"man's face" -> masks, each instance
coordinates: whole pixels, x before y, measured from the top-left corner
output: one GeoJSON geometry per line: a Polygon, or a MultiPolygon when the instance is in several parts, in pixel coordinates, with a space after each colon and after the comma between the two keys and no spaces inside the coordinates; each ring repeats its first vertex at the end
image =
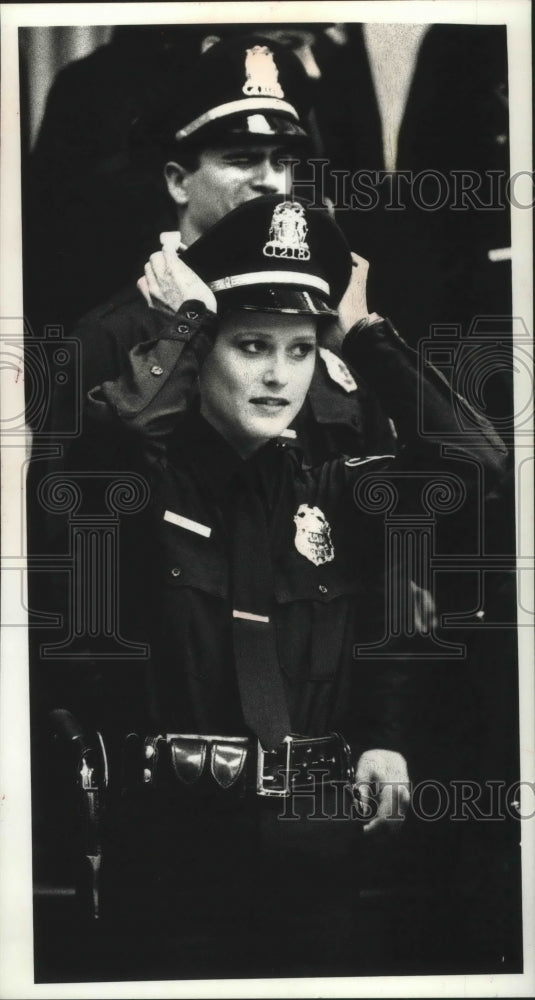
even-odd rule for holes
{"type": "Polygon", "coordinates": [[[267,441],[280,435],[292,422],[303,405],[313,375],[316,355],[316,319],[311,316],[236,310],[222,320],[215,344],[200,373],[201,411],[205,417],[242,456],[246,457],[267,441]]]}
{"type": "Polygon", "coordinates": [[[179,224],[183,242],[189,245],[227,214],[244,202],[259,196],[269,194],[289,194],[292,173],[286,162],[290,157],[288,150],[274,142],[259,142],[240,145],[236,144],[215,148],[207,148],[200,153],[198,169],[187,171],[177,166],[174,171],[172,163],[167,165],[166,174],[169,192],[180,208],[179,224]]]}

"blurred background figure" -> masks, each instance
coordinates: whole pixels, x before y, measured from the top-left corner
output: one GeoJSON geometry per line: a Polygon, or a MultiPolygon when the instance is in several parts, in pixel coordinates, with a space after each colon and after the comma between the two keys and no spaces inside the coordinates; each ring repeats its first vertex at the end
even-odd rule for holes
{"type": "Polygon", "coordinates": [[[357,210],[344,209],[333,191],[332,196],[339,207],[336,217],[353,247],[370,260],[370,300],[374,308],[391,315],[411,344],[428,333],[432,323],[461,323],[466,329],[475,315],[510,315],[510,263],[489,260],[489,251],[510,246],[509,211],[497,190],[495,172],[509,176],[506,27],[475,25],[347,25],[345,45],[334,45],[326,32],[318,41],[316,53],[323,74],[315,110],[331,170],[383,172],[383,183],[363,183],[357,210]],[[452,208],[460,183],[453,172],[471,173],[474,196],[464,198],[464,207],[452,208]],[[410,170],[412,183],[402,176],[410,170]]]}

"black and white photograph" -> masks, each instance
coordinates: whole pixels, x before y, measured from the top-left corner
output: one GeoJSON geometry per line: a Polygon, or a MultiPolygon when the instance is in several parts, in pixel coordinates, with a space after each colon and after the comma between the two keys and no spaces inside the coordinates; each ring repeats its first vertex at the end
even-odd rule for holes
{"type": "Polygon", "coordinates": [[[533,592],[533,315],[530,3],[407,2],[11,4],[2,8],[2,238],[1,242],[2,640],[0,763],[1,997],[533,996],[534,765],[533,592]]]}

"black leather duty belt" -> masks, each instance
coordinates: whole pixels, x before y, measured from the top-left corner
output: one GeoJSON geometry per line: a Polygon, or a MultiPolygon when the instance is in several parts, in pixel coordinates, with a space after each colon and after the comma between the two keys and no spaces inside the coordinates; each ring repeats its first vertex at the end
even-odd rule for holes
{"type": "Polygon", "coordinates": [[[200,791],[231,790],[241,795],[252,792],[261,797],[286,798],[296,791],[316,791],[321,782],[351,782],[353,774],[349,746],[340,734],[332,733],[324,737],[308,738],[296,735],[287,736],[280,747],[274,750],[265,751],[258,741],[250,738],[199,734],[170,734],[146,738],[144,746],[144,763],[143,780],[145,785],[156,785],[175,779],[180,786],[200,791]]]}

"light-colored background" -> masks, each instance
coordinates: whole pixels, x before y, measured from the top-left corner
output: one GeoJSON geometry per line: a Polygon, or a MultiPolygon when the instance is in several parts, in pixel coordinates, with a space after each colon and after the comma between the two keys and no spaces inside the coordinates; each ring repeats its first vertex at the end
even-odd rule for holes
{"type": "Polygon", "coordinates": [[[99,46],[105,44],[110,40],[113,29],[112,25],[89,26],[75,25],[67,27],[44,26],[28,31],[25,41],[25,53],[27,61],[28,89],[30,97],[29,130],[29,140],[32,145],[35,141],[45,108],[46,100],[50,87],[57,72],[71,61],[82,58],[99,46]]]}

